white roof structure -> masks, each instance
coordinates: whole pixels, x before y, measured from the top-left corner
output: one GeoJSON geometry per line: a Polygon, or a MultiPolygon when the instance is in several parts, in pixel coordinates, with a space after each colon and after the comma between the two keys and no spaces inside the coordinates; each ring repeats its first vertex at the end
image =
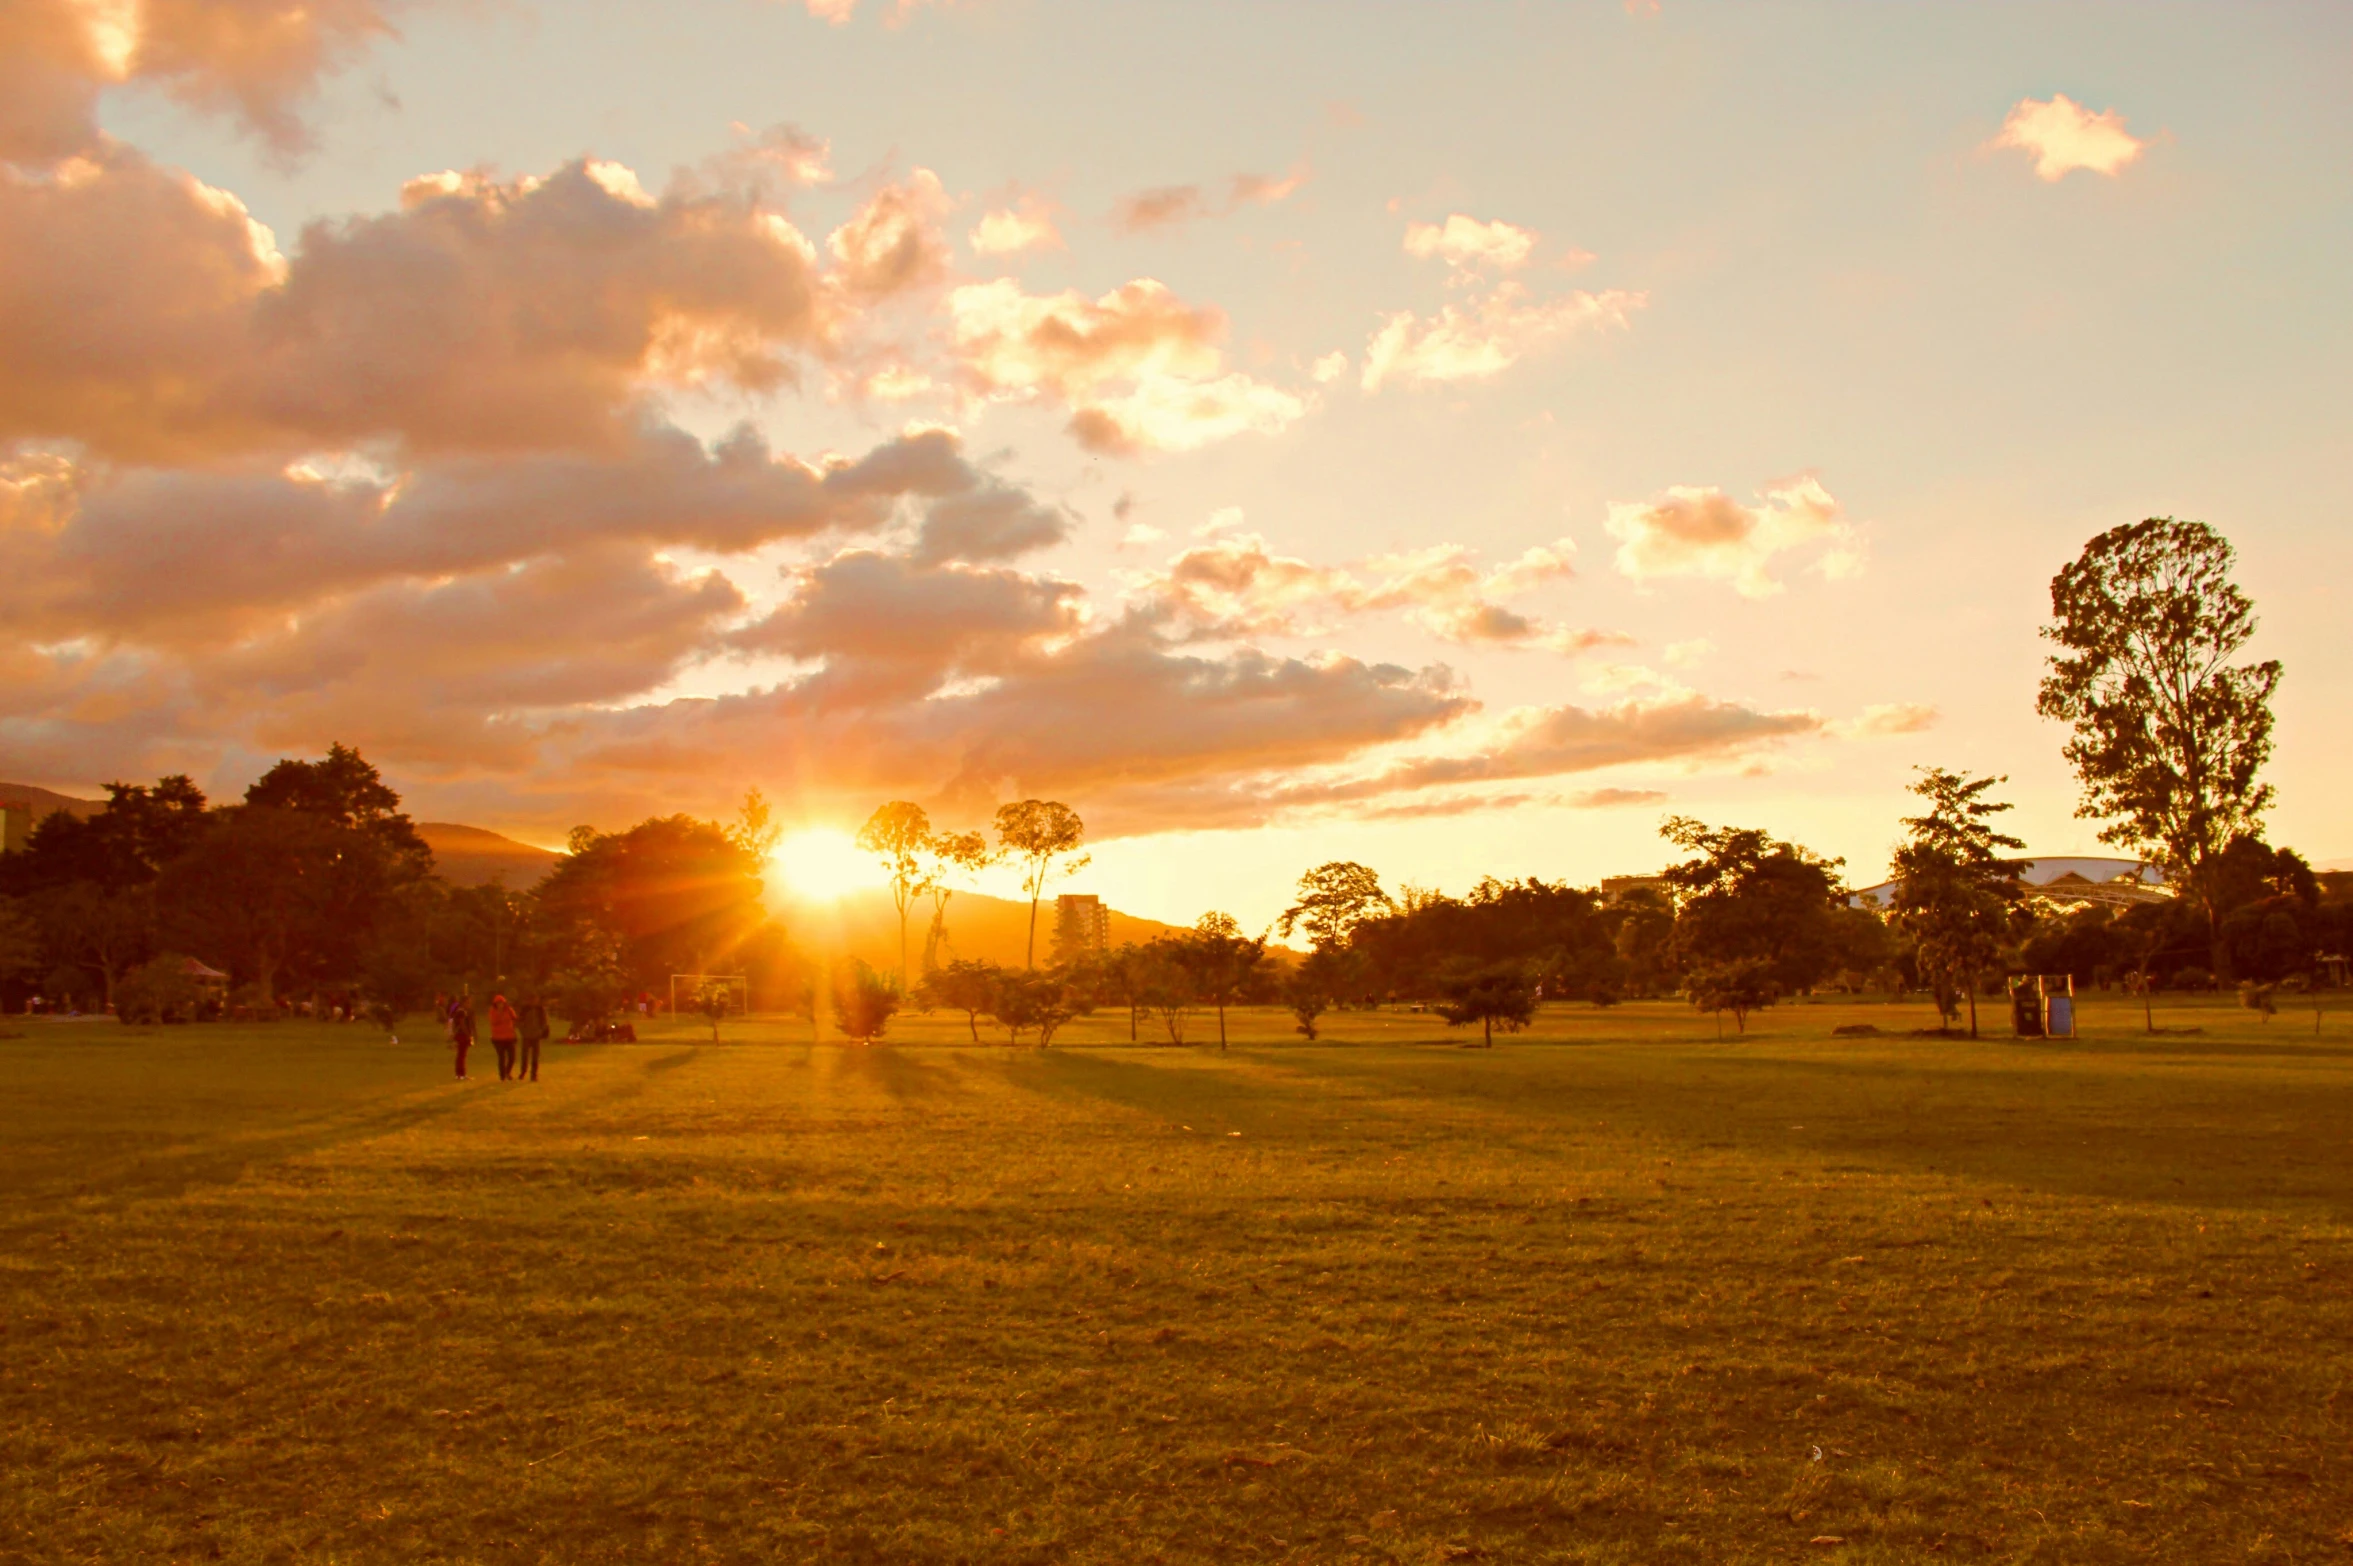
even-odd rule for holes
{"type": "MultiPolygon", "coordinates": [[[[2019,880],[2034,894],[2055,902],[2129,904],[2173,896],[2160,867],[2137,859],[2088,856],[2066,856],[2025,859],[2019,880]]],[[[1898,882],[1890,880],[1852,894],[1849,906],[1885,908],[1892,902],[1898,882]]]]}

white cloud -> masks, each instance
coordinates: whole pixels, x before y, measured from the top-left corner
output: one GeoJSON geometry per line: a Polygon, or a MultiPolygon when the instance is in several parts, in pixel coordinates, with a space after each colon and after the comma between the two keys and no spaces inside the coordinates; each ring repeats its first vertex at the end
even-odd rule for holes
{"type": "Polygon", "coordinates": [[[967,242],[975,253],[988,256],[1014,255],[1042,249],[1066,249],[1050,204],[1037,197],[1025,195],[1010,206],[989,210],[969,233],[967,242]]]}
{"type": "Polygon", "coordinates": [[[2112,109],[2095,115],[2065,95],[2056,93],[2049,101],[2021,100],[2011,111],[2000,132],[1987,146],[1989,150],[2017,148],[2034,159],[2036,175],[2047,182],[2056,182],[2078,169],[2113,177],[2140,157],[2148,143],[2127,133],[2124,118],[2112,109]]]}
{"type": "Polygon", "coordinates": [[[1582,331],[1626,326],[1629,315],[1647,304],[1647,294],[1615,290],[1596,293],[1580,290],[1559,299],[1538,301],[1518,282],[1506,281],[1460,305],[1450,304],[1426,319],[1409,310],[1389,314],[1367,345],[1360,384],[1370,393],[1393,381],[1409,384],[1443,383],[1492,377],[1543,345],[1582,331]]]}
{"type": "Polygon", "coordinates": [[[1516,268],[1528,261],[1539,239],[1534,231],[1502,221],[1481,221],[1459,213],[1450,215],[1443,224],[1409,223],[1404,238],[1404,250],[1417,257],[1439,256],[1455,268],[1482,265],[1505,269],[1516,268]]]}

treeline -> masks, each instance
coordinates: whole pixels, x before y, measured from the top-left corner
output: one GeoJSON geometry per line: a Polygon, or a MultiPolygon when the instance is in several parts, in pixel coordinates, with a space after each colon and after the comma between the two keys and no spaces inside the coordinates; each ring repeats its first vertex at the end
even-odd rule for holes
{"type": "MultiPolygon", "coordinates": [[[[2353,876],[2318,877],[2299,854],[2240,835],[2203,872],[2198,896],[2143,892],[2123,903],[2072,899],[2030,887],[1994,819],[2011,807],[1990,793],[2000,780],[1926,768],[1913,788],[1923,812],[1907,819],[1885,905],[1866,903],[1843,883],[1840,862],[1763,831],[1670,818],[1661,833],[1685,857],[1614,892],[1535,879],[1483,879],[1461,898],[1406,886],[1393,896],[1369,866],[1340,860],[1306,872],[1295,901],[1268,931],[1249,937],[1228,914],[1210,913],[1192,930],[1099,953],[1066,932],[1043,970],[961,961],[926,970],[911,992],[917,1004],[963,1012],[976,1042],[985,1018],[1011,1042],[1048,1043],[1071,1017],[1123,1010],[1130,1038],[1188,1043],[1212,1025],[1222,1046],[1230,1007],[1283,1003],[1309,1039],[1330,1009],[1410,1004],[1491,1034],[1524,1026],[1543,1000],[1592,1003],[1679,996],[1744,1028],[1749,1014],[1786,998],[1828,992],[1922,997],[1944,1022],[1978,1027],[1977,1000],[2004,994],[2013,976],[2069,977],[2080,989],[2203,990],[2234,981],[2264,1004],[2271,989],[2330,982],[2353,943],[2353,876]],[[1304,957],[1271,943],[1277,936],[1306,939],[1304,957]]],[[[834,1008],[851,1037],[880,1038],[901,999],[897,985],[866,973],[864,999],[834,1008]]]]}
{"type": "Polygon", "coordinates": [[[437,994],[506,986],[540,995],[576,1024],[596,1024],[641,993],[665,994],[672,973],[743,975],[755,1006],[805,1009],[815,991],[811,966],[763,907],[761,869],[776,837],[756,790],[732,826],[672,815],[611,835],[580,828],[550,875],[529,891],[448,885],[434,874],[432,856],[392,789],[357,751],[335,744],[320,761],[281,760],[232,803],[214,804],[184,775],[145,785],[110,784],[104,806],[86,818],[54,812],[37,823],[23,852],[0,858],[0,974],[14,1009],[35,993],[61,1009],[112,1009],[129,1020],[180,1018],[217,1011],[265,1019],[301,1002],[388,1021],[425,1009],[437,994]]]}

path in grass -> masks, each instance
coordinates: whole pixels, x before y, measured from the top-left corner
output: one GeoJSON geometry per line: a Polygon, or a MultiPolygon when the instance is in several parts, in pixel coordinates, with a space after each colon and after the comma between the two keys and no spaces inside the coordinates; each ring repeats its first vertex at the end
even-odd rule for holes
{"type": "Polygon", "coordinates": [[[0,1050],[0,1557],[305,1561],[980,1560],[1766,1560],[1833,1551],[1850,1560],[2334,1559],[2353,1525],[2342,1399],[2353,1314],[2353,1040],[2207,1010],[2199,1036],[2138,1037],[2107,1012],[2076,1046],[1827,1036],[1882,1009],[1787,1008],[1749,1040],[1716,1046],[1679,1007],[1552,1013],[1534,1035],[1471,1051],[1420,1018],[1345,1019],[1332,1047],[1281,1043],[1284,1018],[1243,1016],[1231,1053],[1087,1045],[1044,1052],[952,1046],[962,1019],[911,1019],[898,1046],[859,1052],[763,1023],[716,1047],[683,1031],[636,1047],[557,1051],[540,1086],[446,1083],[446,1053],[338,1030],[37,1028],[0,1050]]]}

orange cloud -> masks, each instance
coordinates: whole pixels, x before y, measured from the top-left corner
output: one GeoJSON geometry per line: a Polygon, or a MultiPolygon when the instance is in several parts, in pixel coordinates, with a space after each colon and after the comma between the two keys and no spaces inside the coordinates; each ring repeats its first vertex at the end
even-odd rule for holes
{"type": "Polygon", "coordinates": [[[1620,572],[1638,581],[1687,576],[1731,582],[1744,597],[1759,598],[1782,592],[1782,584],[1769,574],[1770,563],[1782,553],[1818,544],[1830,545],[1817,567],[1833,579],[1857,574],[1861,568],[1860,546],[1839,505],[1812,473],[1805,473],[1766,487],[1762,506],[1745,506],[1716,489],[1675,486],[1646,502],[1610,503],[1604,527],[1621,543],[1615,559],[1620,572]]]}
{"type": "Polygon", "coordinates": [[[0,581],[0,611],[19,635],[188,648],[225,644],[377,584],[458,577],[586,550],[691,548],[733,555],[781,541],[878,532],[904,516],[918,518],[917,548],[926,560],[1001,559],[1060,541],[1069,519],[972,466],[944,431],[899,437],[857,459],[780,457],[747,430],[711,448],[674,429],[649,428],[621,452],[453,457],[402,471],[319,477],[300,467],[290,473],[86,469],[54,456],[0,463],[0,533],[13,567],[0,581]]]}
{"type": "Polygon", "coordinates": [[[832,280],[854,298],[868,302],[938,282],[949,275],[952,259],[940,222],[952,205],[935,173],[918,167],[903,183],[888,185],[877,192],[851,220],[831,233],[827,246],[839,264],[832,280]]]}
{"type": "MultiPolygon", "coordinates": [[[[813,247],[781,216],[743,195],[686,184],[655,199],[621,166],[582,159],[546,176],[505,181],[453,172],[411,181],[399,212],[309,226],[287,256],[233,198],[118,146],[39,175],[0,167],[0,438],[71,438],[114,456],[202,461],[382,438],[436,450],[615,444],[625,439],[647,391],[667,385],[769,390],[792,379],[795,355],[823,349],[832,330],[813,247]]],[[[858,265],[885,268],[899,250],[851,250],[858,265]]]]}
{"type": "Polygon", "coordinates": [[[2024,151],[2034,160],[2036,175],[2047,182],[2056,182],[2078,169],[2113,177],[2140,157],[2148,143],[2127,133],[2124,118],[2112,109],[2095,115],[2063,94],[2056,94],[2049,101],[2021,100],[2010,112],[1999,134],[1987,144],[1988,150],[2013,149],[2024,151]]]}
{"type": "Polygon", "coordinates": [[[0,10],[0,159],[39,163],[97,149],[96,99],[106,86],[133,80],[152,80],[193,107],[229,113],[280,153],[300,151],[310,139],[297,111],[321,80],[393,30],[387,0],[12,0],[0,10]]]}
{"type": "Polygon", "coordinates": [[[1560,629],[1510,608],[1505,601],[1572,574],[1570,541],[1533,548],[1497,570],[1482,569],[1463,546],[1440,546],[1406,555],[1375,557],[1350,567],[1322,567],[1272,552],[1256,533],[1222,533],[1179,553],[1159,571],[1129,574],[1130,595],[1140,612],[1187,640],[1225,640],[1264,636],[1300,637],[1327,634],[1346,618],[1395,610],[1438,639],[1465,645],[1533,646],[1573,654],[1630,641],[1617,633],[1560,629]]]}
{"type": "Polygon", "coordinates": [[[1071,430],[1084,446],[1108,453],[1190,449],[1244,432],[1276,434],[1306,413],[1305,401],[1239,372],[1226,372],[1220,346],[1226,323],[1220,311],[1187,305],[1156,279],[1140,279],[1091,301],[1074,291],[1048,296],[1030,295],[1011,279],[957,287],[947,296],[952,346],[966,387],[987,398],[1058,402],[1073,408],[1071,430]]]}

